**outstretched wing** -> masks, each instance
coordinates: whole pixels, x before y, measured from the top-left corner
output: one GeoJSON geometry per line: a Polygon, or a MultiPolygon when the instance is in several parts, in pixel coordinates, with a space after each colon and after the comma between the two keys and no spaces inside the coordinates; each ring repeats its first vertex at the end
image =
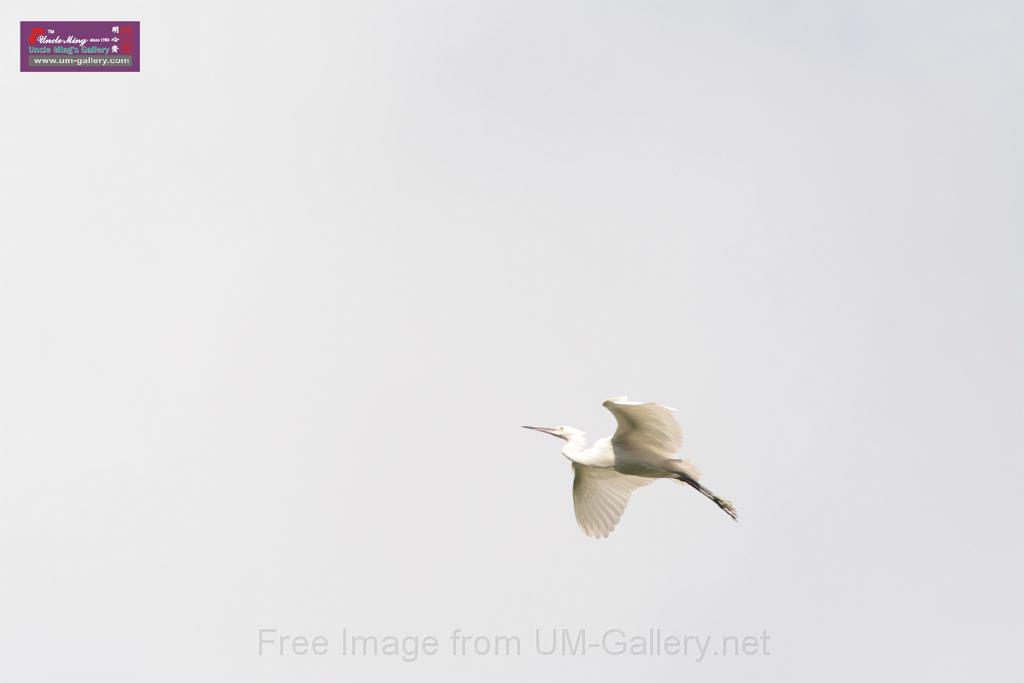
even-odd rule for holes
{"type": "Polygon", "coordinates": [[[651,482],[653,479],[622,474],[612,469],[598,468],[573,463],[575,474],[573,486],[573,498],[576,519],[580,527],[590,537],[606,537],[616,526],[634,490],[651,482]]]}
{"type": "Polygon", "coordinates": [[[625,397],[606,400],[603,404],[616,418],[618,425],[616,432],[612,437],[612,443],[640,456],[653,456],[659,459],[672,459],[682,446],[683,440],[682,430],[674,415],[675,410],[655,403],[639,403],[627,401],[625,397]]]}

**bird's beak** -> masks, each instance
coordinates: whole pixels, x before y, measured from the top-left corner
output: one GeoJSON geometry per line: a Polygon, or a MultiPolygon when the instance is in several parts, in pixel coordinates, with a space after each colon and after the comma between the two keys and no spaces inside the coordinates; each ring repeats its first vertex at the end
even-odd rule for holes
{"type": "Polygon", "coordinates": [[[545,433],[550,435],[557,436],[554,428],[549,428],[533,426],[525,426],[525,425],[521,427],[528,429],[545,433]]]}

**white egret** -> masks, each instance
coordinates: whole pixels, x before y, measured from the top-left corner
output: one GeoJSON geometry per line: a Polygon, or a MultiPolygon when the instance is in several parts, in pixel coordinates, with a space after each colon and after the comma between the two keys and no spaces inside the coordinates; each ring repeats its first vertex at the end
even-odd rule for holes
{"type": "Polygon", "coordinates": [[[673,409],[654,403],[629,402],[626,396],[607,400],[603,404],[616,418],[617,428],[613,436],[601,439],[588,449],[583,431],[566,426],[548,428],[528,426],[524,428],[546,433],[566,441],[561,453],[571,461],[574,472],[573,495],[575,514],[578,524],[588,536],[605,537],[615,528],[634,490],[660,478],[678,480],[690,486],[714,502],[733,519],[737,520],[737,512],[730,502],[721,498],[699,483],[700,471],[691,462],[674,457],[682,446],[683,434],[673,409]]]}

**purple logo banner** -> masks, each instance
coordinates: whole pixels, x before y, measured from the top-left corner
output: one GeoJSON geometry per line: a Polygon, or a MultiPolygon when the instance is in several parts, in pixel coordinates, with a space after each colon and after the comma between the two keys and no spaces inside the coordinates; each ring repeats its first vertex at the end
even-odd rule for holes
{"type": "Polygon", "coordinates": [[[44,21],[22,21],[20,35],[21,72],[57,71],[61,72],[140,72],[139,46],[140,42],[140,21],[86,21],[66,22],[44,21]]]}

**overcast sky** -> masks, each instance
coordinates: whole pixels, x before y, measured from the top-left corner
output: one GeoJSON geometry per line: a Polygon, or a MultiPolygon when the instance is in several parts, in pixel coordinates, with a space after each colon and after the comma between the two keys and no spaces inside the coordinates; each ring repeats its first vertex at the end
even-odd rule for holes
{"type": "Polygon", "coordinates": [[[1022,321],[1024,55],[1020,4],[920,2],[188,2],[12,2],[0,9],[7,48],[0,73],[0,541],[0,678],[22,681],[619,680],[794,681],[1020,680],[1022,321]],[[739,525],[691,490],[664,482],[639,490],[613,536],[588,540],[572,519],[570,469],[555,440],[517,426],[571,424],[599,439],[615,428],[601,401],[622,394],[675,406],[687,436],[683,454],[702,466],[708,486],[737,504],[739,525]],[[13,44],[19,19],[141,19],[141,74],[19,74],[13,44]],[[739,637],[769,633],[768,656],[541,656],[533,646],[534,628],[739,637]],[[340,641],[340,633],[436,636],[443,651],[429,658],[258,655],[258,628],[340,641]],[[521,637],[520,657],[449,656],[446,639],[455,627],[471,635],[521,637]]]}

